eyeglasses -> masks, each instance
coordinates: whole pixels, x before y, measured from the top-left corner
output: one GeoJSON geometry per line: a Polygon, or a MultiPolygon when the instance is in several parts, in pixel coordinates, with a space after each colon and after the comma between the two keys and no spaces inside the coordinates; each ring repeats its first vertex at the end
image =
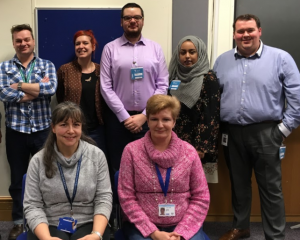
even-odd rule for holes
{"type": "Polygon", "coordinates": [[[122,17],[124,21],[131,21],[131,19],[134,19],[136,21],[141,21],[139,20],[143,19],[143,17],[139,15],[134,15],[136,16],[124,16],[122,17]]]}

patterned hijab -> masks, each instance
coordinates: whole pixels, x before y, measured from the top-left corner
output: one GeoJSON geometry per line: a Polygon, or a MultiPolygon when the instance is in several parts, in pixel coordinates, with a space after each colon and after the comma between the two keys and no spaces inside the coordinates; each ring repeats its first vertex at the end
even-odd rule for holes
{"type": "Polygon", "coordinates": [[[169,68],[169,82],[175,79],[181,80],[181,84],[179,86],[177,90],[170,90],[170,94],[177,97],[180,102],[184,103],[187,107],[191,109],[196,103],[199,99],[203,81],[204,74],[207,74],[209,70],[209,63],[207,53],[206,46],[202,40],[198,37],[190,35],[181,39],[173,53],[170,63],[169,68]],[[190,67],[183,66],[180,62],[179,56],[182,43],[186,41],[190,41],[194,44],[198,54],[198,60],[195,64],[190,67]]]}

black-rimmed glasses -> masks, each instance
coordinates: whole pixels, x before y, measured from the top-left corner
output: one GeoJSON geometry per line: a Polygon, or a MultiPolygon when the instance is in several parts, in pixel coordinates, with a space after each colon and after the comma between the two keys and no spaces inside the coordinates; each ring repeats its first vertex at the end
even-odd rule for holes
{"type": "Polygon", "coordinates": [[[139,20],[143,19],[143,17],[139,15],[134,15],[136,16],[124,16],[122,17],[124,21],[131,21],[131,19],[134,19],[136,21],[141,21],[139,20]]]}

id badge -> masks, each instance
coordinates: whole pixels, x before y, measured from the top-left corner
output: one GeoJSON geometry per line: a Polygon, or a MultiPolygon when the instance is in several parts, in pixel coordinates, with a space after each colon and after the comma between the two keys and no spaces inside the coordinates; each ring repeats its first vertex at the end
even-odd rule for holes
{"type": "Polygon", "coordinates": [[[285,156],[286,147],[287,146],[283,145],[279,148],[279,157],[281,161],[285,156]]]}
{"type": "Polygon", "coordinates": [[[158,205],[159,209],[158,215],[161,217],[170,217],[175,216],[175,204],[160,204],[158,205]]]}
{"type": "Polygon", "coordinates": [[[228,146],[228,134],[222,134],[221,144],[224,146],[228,146]]]}
{"type": "Polygon", "coordinates": [[[131,79],[133,80],[142,79],[144,78],[144,74],[143,67],[139,67],[135,68],[131,68],[131,79]]]}
{"type": "Polygon", "coordinates": [[[181,82],[180,80],[174,80],[170,83],[169,90],[177,90],[181,82]]]}
{"type": "Polygon", "coordinates": [[[70,233],[74,233],[76,231],[77,225],[77,220],[73,219],[75,218],[67,217],[62,217],[64,218],[59,218],[59,223],[57,228],[58,230],[70,233]]]}

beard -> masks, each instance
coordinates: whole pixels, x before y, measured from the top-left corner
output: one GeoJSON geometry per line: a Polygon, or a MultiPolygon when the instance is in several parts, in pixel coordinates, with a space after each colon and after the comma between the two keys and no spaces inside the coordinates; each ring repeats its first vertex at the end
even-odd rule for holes
{"type": "Polygon", "coordinates": [[[124,32],[125,36],[128,38],[138,38],[141,34],[141,30],[139,30],[135,32],[130,32],[128,31],[124,32]]]}

